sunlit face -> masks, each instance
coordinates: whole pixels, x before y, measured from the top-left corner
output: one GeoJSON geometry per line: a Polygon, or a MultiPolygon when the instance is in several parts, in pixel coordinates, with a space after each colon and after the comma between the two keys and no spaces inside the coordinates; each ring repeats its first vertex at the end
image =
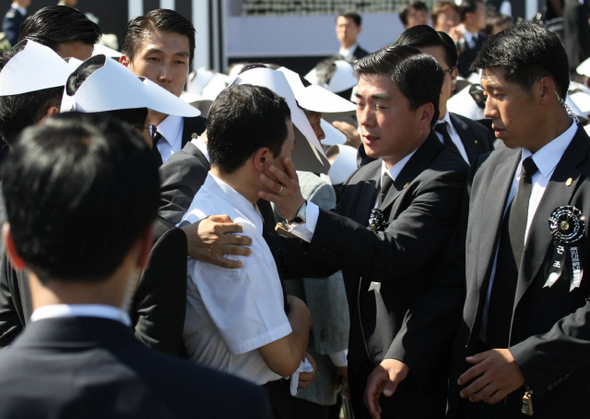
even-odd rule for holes
{"type": "Polygon", "coordinates": [[[421,52],[432,56],[441,66],[444,72],[444,76],[439,103],[439,119],[442,119],[445,115],[447,111],[447,102],[456,86],[456,79],[458,75],[458,70],[455,68],[451,70],[451,67],[446,63],[445,52],[443,46],[438,46],[434,47],[425,47],[419,48],[421,52]]]}
{"type": "Polygon", "coordinates": [[[321,125],[322,113],[310,111],[305,111],[305,114],[309,122],[313,129],[314,133],[319,141],[322,141],[325,137],[325,133],[321,125]]]}
{"type": "Polygon", "coordinates": [[[132,61],[130,61],[125,57],[120,61],[130,69],[138,76],[146,77],[177,96],[180,96],[187,79],[189,70],[190,49],[188,36],[177,33],[154,30],[147,36],[137,50],[132,61]]]}
{"type": "Polygon", "coordinates": [[[94,46],[90,44],[83,43],[82,41],[70,41],[72,42],[61,43],[56,45],[56,52],[60,57],[64,58],[68,58],[72,57],[84,61],[92,56],[94,46]]]}
{"type": "Polygon", "coordinates": [[[407,15],[407,24],[406,29],[416,26],[421,25],[428,25],[429,19],[428,12],[424,10],[418,10],[414,8],[410,8],[407,15]]]}
{"type": "Polygon", "coordinates": [[[336,21],[336,34],[339,41],[345,48],[347,48],[353,45],[357,42],[357,38],[361,30],[361,26],[356,25],[355,21],[351,18],[342,16],[339,16],[336,21]]]}
{"type": "Polygon", "coordinates": [[[409,100],[401,92],[396,84],[388,77],[383,75],[363,74],[359,79],[356,96],[357,102],[357,118],[359,123],[362,141],[366,153],[370,158],[382,158],[388,168],[415,150],[424,140],[423,132],[426,128],[422,117],[424,105],[415,110],[411,110],[409,100]]]}
{"type": "Polygon", "coordinates": [[[446,10],[438,14],[435,22],[434,22],[434,29],[438,31],[442,31],[448,34],[452,28],[460,24],[460,13],[451,7],[446,10]]]}
{"type": "Polygon", "coordinates": [[[523,147],[535,152],[538,139],[543,137],[542,133],[537,132],[540,126],[536,103],[532,92],[524,90],[521,86],[515,83],[506,81],[504,77],[504,71],[500,68],[487,68],[482,72],[481,83],[487,100],[484,112],[484,117],[492,119],[495,137],[500,139],[510,148],[523,147]]]}

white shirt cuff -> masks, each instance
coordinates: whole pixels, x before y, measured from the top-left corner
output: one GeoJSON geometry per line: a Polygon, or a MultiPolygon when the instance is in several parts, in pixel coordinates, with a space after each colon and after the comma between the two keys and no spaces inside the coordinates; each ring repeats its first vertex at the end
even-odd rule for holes
{"type": "Polygon", "coordinates": [[[293,225],[289,225],[288,231],[303,240],[309,243],[312,239],[316,227],[319,214],[319,207],[310,201],[308,199],[306,209],[306,222],[301,224],[293,225]]]}
{"type": "Polygon", "coordinates": [[[329,356],[333,364],[337,367],[345,367],[348,365],[347,361],[348,349],[342,350],[344,351],[329,354],[329,356]]]}

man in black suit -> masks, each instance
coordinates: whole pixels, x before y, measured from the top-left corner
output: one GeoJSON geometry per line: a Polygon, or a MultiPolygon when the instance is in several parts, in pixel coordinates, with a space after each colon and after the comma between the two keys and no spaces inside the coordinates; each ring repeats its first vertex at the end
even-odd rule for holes
{"type": "Polygon", "coordinates": [[[524,417],[520,412],[540,418],[580,418],[588,415],[587,401],[590,396],[590,326],[588,322],[590,283],[584,276],[590,262],[586,214],[590,214],[590,139],[569,115],[563,101],[569,85],[567,57],[558,37],[537,25],[525,23],[506,30],[492,37],[473,64],[483,69],[481,83],[487,97],[485,115],[492,119],[496,136],[508,146],[481,158],[468,190],[470,194],[466,236],[466,270],[456,272],[459,277],[466,276],[466,298],[461,325],[458,333],[451,382],[457,384],[450,394],[450,415],[465,418],[509,418],[524,417]]]}
{"type": "MultiPolygon", "coordinates": [[[[143,16],[131,20],[128,24],[123,35],[121,63],[126,66],[138,76],[144,76],[178,96],[182,93],[195,52],[195,29],[191,22],[175,11],[167,9],[156,9],[143,16]]],[[[205,118],[201,117],[189,118],[183,118],[150,111],[150,123],[152,127],[154,140],[154,159],[160,165],[166,162],[172,154],[181,150],[191,139],[195,138],[205,130],[205,118]]]]}
{"type": "Polygon", "coordinates": [[[434,57],[441,66],[445,75],[439,103],[439,118],[435,130],[440,140],[462,156],[468,164],[474,165],[481,154],[493,150],[492,138],[489,130],[481,124],[470,119],[454,113],[447,112],[447,102],[455,88],[458,73],[457,66],[457,50],[454,42],[449,35],[443,32],[438,32],[426,25],[419,25],[404,31],[393,45],[408,45],[413,46],[434,57]]]}
{"type": "Polygon", "coordinates": [[[336,21],[336,35],[341,45],[338,56],[339,58],[351,63],[364,57],[369,54],[369,52],[360,47],[357,42],[357,38],[361,31],[362,18],[357,12],[346,12],[338,15],[336,21]]]}
{"type": "Polygon", "coordinates": [[[18,41],[20,27],[28,15],[26,9],[30,4],[32,0],[14,0],[9,10],[4,17],[2,24],[2,30],[5,34],[11,46],[15,46],[18,41]]]}
{"type": "Polygon", "coordinates": [[[475,59],[479,51],[483,47],[488,37],[482,32],[486,27],[487,20],[486,5],[480,0],[466,0],[461,3],[460,9],[461,11],[461,23],[464,30],[459,49],[460,53],[458,63],[459,74],[464,78],[468,78],[471,72],[470,68],[471,64],[475,59]]]}
{"type": "Polygon", "coordinates": [[[349,357],[349,382],[355,417],[363,418],[380,415],[407,418],[444,416],[447,369],[449,361],[444,355],[450,351],[450,336],[456,328],[454,322],[436,315],[449,304],[455,306],[462,297],[460,288],[438,293],[434,290],[441,285],[430,282],[436,262],[456,227],[467,168],[461,157],[443,145],[432,130],[438,115],[438,103],[444,76],[441,68],[433,58],[410,46],[388,47],[359,61],[354,65],[359,78],[357,94],[357,115],[367,156],[379,159],[358,170],[342,188],[341,200],[334,213],[323,211],[301,197],[294,168],[286,161],[287,173],[272,167],[266,179],[267,192],[259,192],[260,197],[274,201],[280,215],[289,221],[290,231],[309,242],[300,264],[302,276],[325,275],[342,268],[347,288],[351,313],[349,357]],[[428,305],[423,303],[434,291],[437,303],[428,305]],[[389,397],[378,400],[382,392],[389,397]],[[365,396],[368,409],[362,404],[365,396]]]}
{"type": "Polygon", "coordinates": [[[4,166],[3,185],[8,221],[3,227],[3,238],[14,267],[28,271],[35,310],[32,323],[0,357],[0,418],[154,417],[270,417],[268,403],[262,390],[243,381],[151,351],[134,338],[128,316],[122,308],[127,304],[141,271],[146,265],[152,241],[152,224],[158,206],[159,184],[156,166],[150,163],[151,153],[142,138],[114,120],[73,113],[56,117],[43,126],[30,128],[24,132],[10,154],[4,166]],[[44,216],[37,216],[40,208],[44,216]]]}

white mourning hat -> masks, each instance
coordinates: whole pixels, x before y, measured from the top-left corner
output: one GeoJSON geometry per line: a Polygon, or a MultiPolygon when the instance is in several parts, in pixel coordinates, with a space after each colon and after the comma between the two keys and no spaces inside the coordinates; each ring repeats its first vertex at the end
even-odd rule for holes
{"type": "Polygon", "coordinates": [[[583,75],[587,77],[590,77],[590,58],[588,58],[581,63],[577,66],[576,71],[578,74],[583,75]]]}
{"type": "Polygon", "coordinates": [[[337,60],[332,63],[336,66],[336,70],[328,82],[322,81],[317,66],[308,73],[306,74],[305,79],[315,85],[319,85],[327,89],[332,92],[337,93],[344,91],[353,87],[357,84],[357,80],[354,76],[353,72],[353,68],[351,64],[343,60],[337,60]]]}
{"type": "Polygon", "coordinates": [[[340,130],[335,127],[329,122],[323,119],[321,121],[321,127],[324,131],[325,137],[322,141],[322,145],[326,146],[330,146],[338,144],[341,145],[345,144],[348,140],[347,136],[340,130]]]}
{"type": "Polygon", "coordinates": [[[64,60],[50,48],[31,40],[25,40],[14,46],[11,51],[19,51],[6,64],[0,72],[0,96],[15,95],[57,87],[64,86],[68,77],[72,70],[64,60]]]}
{"type": "Polygon", "coordinates": [[[190,117],[200,115],[199,111],[171,93],[154,83],[146,79],[142,80],[133,74],[129,69],[104,55],[98,55],[88,59],[77,68],[70,76],[67,81],[61,107],[61,112],[79,111],[88,113],[101,112],[124,109],[147,108],[166,114],[190,117]]]}
{"type": "Polygon", "coordinates": [[[356,110],[356,105],[332,92],[318,85],[312,84],[305,86],[300,77],[297,73],[285,67],[280,67],[277,71],[283,72],[294,94],[297,101],[302,108],[312,111],[324,113],[331,113],[352,112],[356,110]]]}
{"type": "Polygon", "coordinates": [[[99,55],[105,55],[112,58],[116,59],[120,58],[123,54],[120,52],[105,45],[96,43],[98,44],[94,44],[92,56],[99,55]]]}
{"type": "Polygon", "coordinates": [[[353,173],[357,170],[357,158],[358,152],[356,148],[346,145],[334,145],[328,149],[326,153],[332,165],[328,175],[333,186],[344,183],[350,176],[353,173]]]}
{"type": "Polygon", "coordinates": [[[304,112],[298,105],[293,92],[284,74],[284,73],[266,68],[254,68],[241,74],[234,80],[233,84],[249,84],[259,86],[263,86],[268,88],[284,98],[290,109],[292,122],[299,132],[295,136],[295,145],[292,155],[292,160],[297,170],[319,173],[327,173],[330,167],[330,165],[321,145],[314,132],[304,112]]]}

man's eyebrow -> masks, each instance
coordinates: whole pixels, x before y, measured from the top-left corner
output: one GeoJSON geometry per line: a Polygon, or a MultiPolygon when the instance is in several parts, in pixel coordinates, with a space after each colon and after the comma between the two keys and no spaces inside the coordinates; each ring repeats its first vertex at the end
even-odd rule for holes
{"type": "MultiPolygon", "coordinates": [[[[162,50],[157,48],[151,48],[146,50],[147,53],[162,53],[160,54],[166,53],[162,50]]],[[[174,55],[185,56],[187,57],[191,55],[187,52],[185,51],[181,51],[173,54],[174,55]]]]}
{"type": "MultiPolygon", "coordinates": [[[[380,100],[389,100],[390,98],[390,96],[384,93],[377,93],[371,95],[370,98],[380,100]]],[[[357,93],[356,94],[355,96],[360,99],[362,99],[361,95],[357,93]]]]}

